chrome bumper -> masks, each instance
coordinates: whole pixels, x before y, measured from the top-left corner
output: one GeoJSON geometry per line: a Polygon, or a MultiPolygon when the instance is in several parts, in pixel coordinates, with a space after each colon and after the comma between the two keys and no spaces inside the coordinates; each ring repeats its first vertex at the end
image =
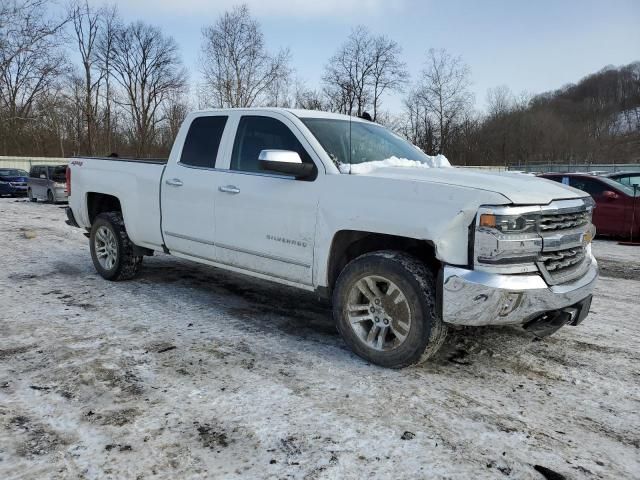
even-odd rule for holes
{"type": "Polygon", "coordinates": [[[443,274],[441,299],[442,303],[442,317],[445,322],[452,324],[477,326],[488,325],[523,324],[546,312],[551,312],[572,306],[588,297],[593,291],[598,274],[597,262],[591,255],[591,263],[586,273],[577,280],[559,285],[548,286],[540,274],[517,274],[513,275],[488,273],[449,266],[445,266],[443,274]]]}

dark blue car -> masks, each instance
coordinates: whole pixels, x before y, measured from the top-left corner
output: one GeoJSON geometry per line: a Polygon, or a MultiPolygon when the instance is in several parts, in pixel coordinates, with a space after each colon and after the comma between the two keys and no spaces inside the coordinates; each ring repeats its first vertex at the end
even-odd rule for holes
{"type": "Polygon", "coordinates": [[[0,196],[8,195],[13,196],[23,196],[27,194],[27,184],[28,174],[25,170],[15,169],[0,168],[0,196]]]}

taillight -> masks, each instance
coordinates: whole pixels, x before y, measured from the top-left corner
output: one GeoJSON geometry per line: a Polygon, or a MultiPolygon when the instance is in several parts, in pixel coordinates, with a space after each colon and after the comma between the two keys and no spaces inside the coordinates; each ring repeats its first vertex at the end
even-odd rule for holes
{"type": "Polygon", "coordinates": [[[69,166],[67,166],[66,173],[66,190],[67,196],[70,196],[71,194],[71,170],[69,166]]]}

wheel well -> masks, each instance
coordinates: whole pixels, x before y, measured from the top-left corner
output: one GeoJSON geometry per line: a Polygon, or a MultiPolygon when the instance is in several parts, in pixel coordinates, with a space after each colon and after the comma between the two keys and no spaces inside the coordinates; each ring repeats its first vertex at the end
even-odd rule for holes
{"type": "Polygon", "coordinates": [[[334,237],[329,258],[328,271],[328,287],[331,291],[342,269],[352,260],[366,253],[381,250],[392,250],[403,251],[412,255],[421,260],[436,273],[441,264],[436,258],[434,245],[431,241],[385,234],[348,230],[338,231],[334,237]]]}
{"type": "Polygon", "coordinates": [[[92,224],[97,215],[104,212],[114,211],[123,212],[118,198],[114,196],[106,194],[90,192],[87,196],[87,209],[90,223],[92,224]]]}

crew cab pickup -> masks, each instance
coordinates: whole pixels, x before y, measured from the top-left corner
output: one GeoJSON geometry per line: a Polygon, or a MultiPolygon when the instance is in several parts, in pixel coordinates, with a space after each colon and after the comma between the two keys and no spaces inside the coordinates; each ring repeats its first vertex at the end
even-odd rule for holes
{"type": "Polygon", "coordinates": [[[588,194],[567,186],[523,174],[491,173],[452,168],[440,157],[431,157],[382,126],[357,118],[315,111],[250,108],[192,112],[184,121],[167,161],[108,158],[73,158],[68,169],[69,224],[87,229],[94,268],[107,280],[132,279],[141,268],[143,256],[160,252],[303,289],[331,299],[337,328],[355,353],[376,364],[396,368],[418,363],[433,355],[442,344],[448,325],[519,325],[539,336],[549,335],[565,324],[578,325],[588,314],[598,266],[591,252],[593,201],[588,194]]]}

